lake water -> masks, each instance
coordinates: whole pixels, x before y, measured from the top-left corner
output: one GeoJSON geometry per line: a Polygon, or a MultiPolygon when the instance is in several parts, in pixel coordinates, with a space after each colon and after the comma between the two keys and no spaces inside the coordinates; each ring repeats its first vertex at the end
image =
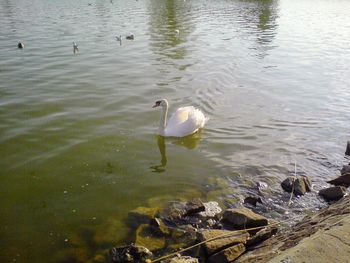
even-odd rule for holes
{"type": "Polygon", "coordinates": [[[256,182],[267,183],[266,197],[270,203],[261,213],[280,218],[297,217],[303,211],[313,211],[324,205],[315,193],[299,198],[288,208],[289,195],[281,190],[280,182],[295,171],[310,177],[316,191],[327,185],[325,180],[336,177],[339,168],[345,162],[344,153],[350,130],[350,0],[303,0],[220,0],[216,1],[200,0],[112,0],[33,0],[0,0],[0,262],[85,262],[96,253],[114,244],[118,244],[129,238],[124,223],[128,211],[139,206],[157,206],[170,200],[200,197],[204,200],[217,200],[229,206],[249,194],[256,194],[256,182]],[[183,139],[161,139],[156,134],[161,111],[150,108],[159,98],[168,98],[171,112],[179,106],[195,105],[211,119],[201,133],[183,139]],[[73,40],[79,45],[79,52],[73,53],[73,40]],[[127,34],[134,34],[135,40],[124,39],[127,34]],[[19,41],[24,43],[25,49],[16,48],[19,41]],[[78,259],[66,260],[73,253],[78,259]],[[114,36],[123,36],[121,44],[114,36]]]}

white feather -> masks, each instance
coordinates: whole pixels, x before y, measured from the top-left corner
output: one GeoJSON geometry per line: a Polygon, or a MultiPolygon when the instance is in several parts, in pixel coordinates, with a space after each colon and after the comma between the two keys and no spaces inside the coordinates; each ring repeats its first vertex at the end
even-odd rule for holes
{"type": "Polygon", "coordinates": [[[161,118],[160,134],[167,137],[183,137],[192,134],[196,132],[200,129],[203,128],[208,119],[204,115],[200,110],[192,106],[182,107],[178,108],[166,122],[168,106],[167,100],[163,99],[164,103],[159,104],[163,107],[164,114],[163,115],[163,121],[161,118]]]}

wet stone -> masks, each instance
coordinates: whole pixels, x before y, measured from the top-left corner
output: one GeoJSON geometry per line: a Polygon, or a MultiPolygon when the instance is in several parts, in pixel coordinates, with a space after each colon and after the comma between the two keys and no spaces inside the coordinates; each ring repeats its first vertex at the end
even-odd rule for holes
{"type": "Polygon", "coordinates": [[[256,203],[261,203],[262,205],[262,199],[259,197],[251,196],[249,196],[245,198],[244,201],[245,204],[249,204],[250,205],[255,206],[258,204],[256,203]]]}
{"type": "Polygon", "coordinates": [[[151,226],[147,224],[142,224],[137,228],[136,233],[135,244],[139,246],[143,246],[148,248],[150,251],[154,251],[159,250],[165,247],[166,240],[164,236],[161,236],[154,232],[151,226]]]}
{"type": "Polygon", "coordinates": [[[231,262],[238,258],[245,250],[245,247],[242,243],[235,245],[225,249],[211,256],[208,261],[210,263],[226,263],[231,262]]]}
{"type": "Polygon", "coordinates": [[[328,181],[326,182],[328,183],[336,186],[340,186],[349,187],[350,185],[350,173],[345,173],[347,174],[342,175],[335,179],[328,181]]]}
{"type": "Polygon", "coordinates": [[[346,152],[345,150],[345,155],[346,155],[350,156],[350,141],[348,141],[347,143],[346,152]]]}
{"type": "Polygon", "coordinates": [[[205,211],[205,207],[202,201],[198,198],[192,200],[187,202],[185,206],[185,211],[184,216],[188,216],[199,213],[200,212],[205,211]]]}
{"type": "Polygon", "coordinates": [[[261,230],[257,232],[254,236],[247,240],[246,246],[253,246],[258,244],[268,239],[277,233],[278,229],[276,226],[271,226],[273,227],[268,227],[261,230]]]}
{"type": "Polygon", "coordinates": [[[229,222],[233,228],[239,229],[252,228],[257,227],[264,226],[268,224],[268,220],[264,217],[260,215],[255,213],[249,209],[245,208],[241,207],[243,208],[238,208],[228,209],[224,212],[223,217],[223,221],[229,222]]]}
{"type": "Polygon", "coordinates": [[[294,194],[298,196],[303,195],[307,192],[311,191],[311,183],[309,179],[307,177],[303,176],[298,178],[290,177],[286,178],[281,184],[282,188],[286,191],[290,193],[293,191],[294,194]]]}
{"type": "Polygon", "coordinates": [[[319,193],[319,195],[323,197],[326,201],[336,201],[342,198],[346,193],[346,188],[342,186],[334,186],[336,187],[332,187],[320,190],[319,193]]]}
{"type": "Polygon", "coordinates": [[[109,253],[110,261],[114,263],[120,263],[133,262],[146,263],[149,258],[153,255],[146,247],[138,246],[133,244],[125,246],[117,247],[112,248],[109,253]]]}
{"type": "Polygon", "coordinates": [[[130,211],[128,214],[127,220],[127,224],[132,227],[135,228],[142,224],[148,224],[154,218],[155,218],[159,211],[159,208],[157,207],[151,207],[153,208],[147,207],[139,207],[135,209],[130,211]]]}
{"type": "Polygon", "coordinates": [[[150,225],[153,229],[154,231],[160,235],[169,235],[171,232],[170,228],[167,226],[161,218],[155,218],[150,221],[150,225]]]}
{"type": "Polygon", "coordinates": [[[170,227],[178,227],[184,225],[191,225],[194,227],[200,228],[217,227],[219,214],[221,213],[221,209],[217,202],[212,202],[202,203],[203,205],[198,205],[192,206],[193,204],[189,205],[189,203],[179,202],[174,202],[171,206],[165,209],[161,212],[159,217],[163,220],[166,225],[170,227]],[[188,209],[191,205],[191,210],[188,209]],[[192,207],[197,207],[193,210],[192,207]]]}
{"type": "Polygon", "coordinates": [[[201,241],[212,240],[202,244],[205,249],[208,255],[211,255],[220,251],[236,244],[242,243],[246,243],[247,239],[249,238],[249,234],[247,232],[245,233],[238,233],[233,231],[225,230],[219,230],[214,229],[210,230],[202,230],[202,231],[198,233],[198,239],[201,241]]]}
{"type": "Polygon", "coordinates": [[[341,170],[341,175],[350,174],[350,165],[344,165],[341,170]]]}

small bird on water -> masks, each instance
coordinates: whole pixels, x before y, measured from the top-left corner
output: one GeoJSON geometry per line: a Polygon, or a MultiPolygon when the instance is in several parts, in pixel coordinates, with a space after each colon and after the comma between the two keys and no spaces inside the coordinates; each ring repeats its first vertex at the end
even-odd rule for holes
{"type": "Polygon", "coordinates": [[[73,53],[76,54],[74,53],[79,52],[79,50],[78,46],[74,41],[73,43],[73,53]]]}
{"type": "Polygon", "coordinates": [[[127,35],[126,38],[126,39],[130,40],[134,40],[134,36],[132,33],[131,35],[127,35]]]}
{"type": "Polygon", "coordinates": [[[25,48],[24,47],[24,44],[21,42],[18,43],[18,48],[21,49],[25,48]]]}

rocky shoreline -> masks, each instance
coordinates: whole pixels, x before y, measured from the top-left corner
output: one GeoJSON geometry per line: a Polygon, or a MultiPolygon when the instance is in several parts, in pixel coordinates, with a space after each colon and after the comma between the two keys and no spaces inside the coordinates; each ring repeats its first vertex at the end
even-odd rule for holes
{"type": "MultiPolygon", "coordinates": [[[[318,194],[331,204],[316,214],[307,216],[294,226],[286,228],[284,224],[265,217],[254,212],[254,207],[262,201],[260,197],[252,196],[247,196],[244,201],[244,206],[222,210],[218,203],[213,201],[203,203],[200,199],[195,199],[185,202],[174,201],[163,209],[147,207],[140,207],[130,212],[127,219],[129,225],[134,231],[135,235],[132,244],[113,248],[97,262],[161,262],[166,263],[227,262],[348,262],[340,260],[350,257],[350,198],[347,194],[347,189],[350,185],[350,164],[344,166],[339,177],[328,182],[334,186],[321,190],[318,194]],[[329,249],[332,249],[338,253],[329,253],[329,249]],[[328,242],[334,238],[334,242],[328,242]],[[322,248],[330,248],[326,251],[322,248]],[[320,261],[319,256],[324,258],[320,261]]],[[[302,195],[312,190],[311,182],[306,176],[287,177],[281,184],[282,189],[291,193],[291,197],[302,195]]]]}

